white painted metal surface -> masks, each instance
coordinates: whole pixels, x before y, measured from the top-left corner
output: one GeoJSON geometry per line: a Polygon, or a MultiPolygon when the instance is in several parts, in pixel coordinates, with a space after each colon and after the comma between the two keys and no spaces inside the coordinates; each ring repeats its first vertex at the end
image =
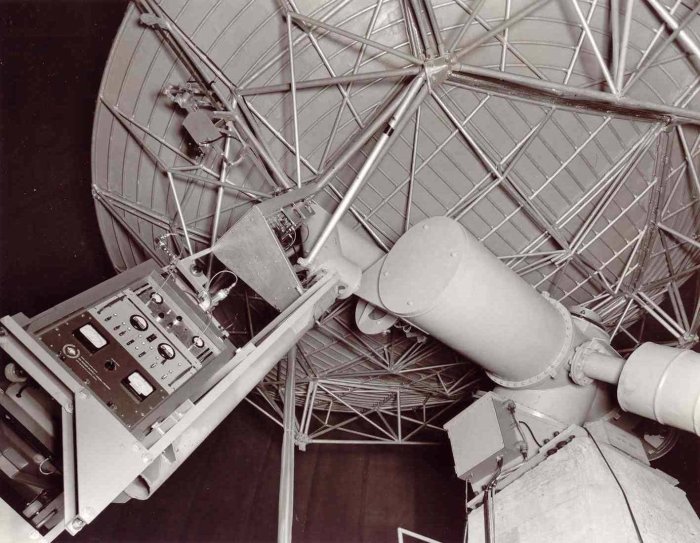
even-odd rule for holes
{"type": "Polygon", "coordinates": [[[681,350],[651,343],[645,343],[633,353],[623,367],[618,388],[618,400],[623,409],[674,427],[700,435],[700,354],[687,350],[681,350]]]}

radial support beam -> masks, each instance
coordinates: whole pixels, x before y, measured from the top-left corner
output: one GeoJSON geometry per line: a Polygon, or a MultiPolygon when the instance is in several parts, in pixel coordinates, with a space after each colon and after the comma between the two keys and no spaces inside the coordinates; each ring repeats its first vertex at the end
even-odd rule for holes
{"type": "Polygon", "coordinates": [[[680,240],[693,246],[696,248],[700,249],[700,241],[687,236],[661,223],[658,223],[658,228],[666,232],[680,240]]]}
{"type": "Polygon", "coordinates": [[[365,38],[364,37],[323,22],[319,20],[294,12],[290,12],[292,18],[309,26],[311,31],[317,27],[346,38],[352,41],[365,44],[371,47],[400,58],[414,64],[421,64],[421,60],[411,55],[378,42],[365,38]]]}
{"type": "Polygon", "coordinates": [[[294,491],[294,436],[296,429],[295,402],[295,380],[297,349],[294,345],[287,355],[284,411],[284,429],[281,459],[278,520],[278,543],[291,543],[292,539],[294,491]]]}
{"type": "Polygon", "coordinates": [[[466,22],[462,25],[459,32],[450,43],[448,47],[449,51],[453,51],[459,43],[466,33],[474,20],[477,16],[485,3],[486,0],[479,0],[477,4],[472,7],[466,22]]]}
{"type": "Polygon", "coordinates": [[[700,112],[685,109],[677,107],[643,101],[587,88],[574,87],[551,81],[544,81],[521,75],[465,64],[455,64],[450,79],[457,83],[483,91],[495,90],[511,96],[522,97],[552,105],[560,104],[568,107],[589,109],[649,120],[671,121],[695,124],[700,124],[700,112]]]}
{"type": "MultiPolygon", "coordinates": [[[[294,82],[296,90],[320,88],[353,83],[366,83],[373,82],[385,79],[396,79],[418,74],[423,69],[418,66],[409,66],[404,68],[361,73],[355,73],[344,75],[294,82]]],[[[273,85],[246,88],[239,91],[239,96],[257,95],[290,92],[292,83],[290,82],[273,85]]]]}
{"type": "Polygon", "coordinates": [[[592,49],[595,57],[598,62],[599,66],[608,85],[613,94],[617,94],[617,88],[616,88],[604,59],[596,43],[590,27],[579,6],[577,0],[571,0],[571,3],[577,15],[592,49]]]}
{"type": "Polygon", "coordinates": [[[459,60],[466,56],[470,52],[489,40],[501,34],[507,29],[513,26],[552,0],[537,0],[516,13],[502,23],[494,27],[489,31],[481,35],[476,39],[466,44],[464,48],[455,51],[455,58],[459,60]]]}
{"type": "MultiPolygon", "coordinates": [[[[657,14],[672,30],[678,30],[679,24],[676,20],[658,0],[646,0],[646,2],[657,14]]],[[[696,61],[700,62],[700,48],[693,38],[685,31],[681,30],[678,35],[679,40],[682,44],[691,54],[697,56],[696,61]]]]}
{"type": "Polygon", "coordinates": [[[429,23],[419,5],[418,4],[418,0],[409,0],[409,4],[410,4],[414,14],[414,20],[423,45],[423,49],[427,58],[433,57],[435,52],[433,48],[433,43],[429,37],[429,23]]]}
{"type": "Polygon", "coordinates": [[[427,17],[429,21],[438,52],[440,56],[444,55],[446,51],[444,42],[442,38],[440,27],[432,4],[432,0],[423,0],[427,17]]]}
{"type": "MultiPolygon", "coordinates": [[[[700,3],[692,10],[686,16],[666,38],[662,43],[655,47],[653,46],[662,34],[658,32],[639,61],[636,67],[627,80],[621,94],[625,94],[646,72],[650,68],[658,65],[662,61],[658,61],[667,50],[670,45],[675,41],[682,30],[694,20],[700,8],[700,3]]],[[[659,28],[663,29],[663,25],[659,28]]]]}

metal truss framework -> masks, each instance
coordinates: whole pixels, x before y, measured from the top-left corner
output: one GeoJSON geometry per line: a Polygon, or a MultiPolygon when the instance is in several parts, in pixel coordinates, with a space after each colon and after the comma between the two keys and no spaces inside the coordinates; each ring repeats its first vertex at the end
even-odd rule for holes
{"type": "MultiPolygon", "coordinates": [[[[406,229],[426,216],[444,214],[460,221],[506,263],[535,286],[569,305],[583,305],[595,311],[622,350],[644,340],[646,318],[661,325],[670,343],[693,346],[700,328],[700,299],[690,305],[681,298],[681,286],[700,269],[698,156],[700,148],[698,16],[700,5],[689,8],[677,0],[669,7],[656,0],[486,2],[482,1],[378,0],[351,7],[349,0],[328,1],[307,15],[291,0],[271,8],[260,28],[276,23],[282,30],[235,81],[229,64],[187,19],[187,8],[171,13],[166,2],[139,0],[126,19],[142,27],[139,43],[155,35],[162,64],[169,66],[164,82],[195,82],[226,135],[201,154],[193,154],[179,129],[183,114],[173,107],[164,128],[154,128],[156,117],[119,104],[119,94],[101,93],[96,130],[109,118],[109,135],[125,140],[123,154],[137,150],[136,184],[132,194],[96,170],[93,191],[116,266],[129,266],[148,256],[166,265],[175,252],[185,256],[211,245],[249,206],[295,188],[313,187],[316,200],[387,250],[406,229]],[[573,37],[553,59],[533,52],[553,45],[526,30],[556,20],[573,37]],[[175,245],[166,255],[151,241],[165,237],[175,245]],[[150,187],[151,204],[141,191],[150,187]]],[[[249,402],[295,437],[296,443],[417,443],[426,430],[440,430],[437,420],[475,389],[479,376],[472,367],[432,340],[399,328],[380,338],[361,335],[353,326],[353,303],[346,301],[335,306],[300,343],[295,358],[295,410],[284,411],[285,366],[269,375],[249,402]]],[[[252,334],[257,297],[245,292],[246,323],[231,326],[232,336],[252,334]]],[[[225,4],[205,9],[201,27],[225,4]]],[[[248,8],[240,3],[231,24],[248,8]]]]}

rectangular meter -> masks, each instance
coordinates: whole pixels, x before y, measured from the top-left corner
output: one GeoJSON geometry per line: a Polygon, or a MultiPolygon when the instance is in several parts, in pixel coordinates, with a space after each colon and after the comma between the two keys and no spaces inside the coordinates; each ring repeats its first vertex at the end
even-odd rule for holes
{"type": "Polygon", "coordinates": [[[89,324],[85,324],[78,329],[75,334],[83,343],[89,349],[93,352],[95,352],[105,347],[108,343],[104,336],[99,333],[93,325],[89,324]]]}

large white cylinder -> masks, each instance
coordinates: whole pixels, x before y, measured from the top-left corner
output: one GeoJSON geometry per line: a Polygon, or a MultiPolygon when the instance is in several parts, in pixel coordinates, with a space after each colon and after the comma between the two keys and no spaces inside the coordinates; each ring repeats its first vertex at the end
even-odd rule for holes
{"type": "Polygon", "coordinates": [[[379,274],[378,294],[382,304],[391,312],[403,318],[482,366],[500,383],[506,386],[524,386],[536,383],[548,376],[568,352],[573,332],[569,314],[560,305],[546,299],[492,254],[457,222],[445,217],[434,217],[420,222],[401,237],[386,257],[379,274]]]}
{"type": "Polygon", "coordinates": [[[620,405],[624,410],[700,435],[700,353],[651,343],[645,343],[633,352],[623,367],[618,386],[617,395],[620,405]]]}

